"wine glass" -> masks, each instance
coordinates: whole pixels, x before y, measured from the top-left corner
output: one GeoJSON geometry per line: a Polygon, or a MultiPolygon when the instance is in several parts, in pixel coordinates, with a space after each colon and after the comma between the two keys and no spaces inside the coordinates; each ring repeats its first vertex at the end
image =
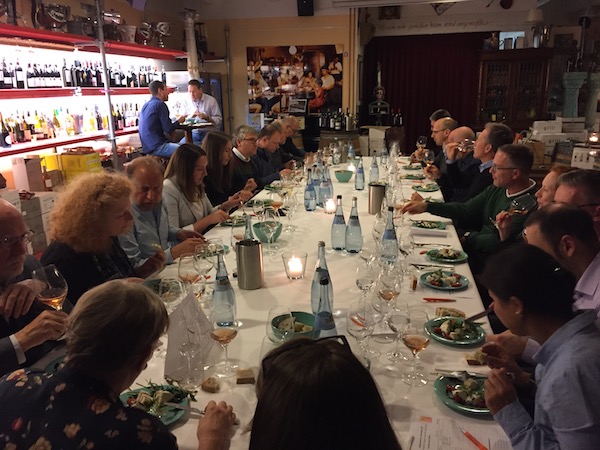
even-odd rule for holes
{"type": "Polygon", "coordinates": [[[369,266],[374,262],[377,257],[376,249],[372,247],[367,245],[367,246],[364,245],[359,253],[360,259],[369,265],[369,266]]]}
{"type": "Polygon", "coordinates": [[[275,253],[273,245],[273,239],[278,227],[280,223],[279,217],[273,209],[266,209],[264,213],[264,217],[263,221],[259,225],[261,230],[267,238],[268,248],[267,254],[272,257],[275,253]]]}
{"type": "Polygon", "coordinates": [[[353,336],[356,340],[361,350],[361,357],[365,359],[369,364],[368,349],[365,341],[373,334],[375,323],[371,306],[362,301],[351,303],[348,310],[346,324],[346,329],[349,335],[353,336]]]}
{"type": "Polygon", "coordinates": [[[419,136],[416,142],[417,149],[419,152],[421,151],[426,147],[427,143],[427,136],[419,136]]]}
{"type": "Polygon", "coordinates": [[[388,326],[396,335],[396,344],[395,349],[387,353],[388,359],[393,362],[407,361],[408,359],[400,350],[400,340],[403,332],[409,321],[408,312],[405,308],[395,308],[389,315],[386,320],[388,326]]]}
{"type": "MultiPolygon", "coordinates": [[[[237,248],[236,243],[244,239],[244,233],[242,232],[241,231],[239,227],[232,226],[231,228],[230,237],[230,246],[234,251],[236,255],[237,255],[237,248]]],[[[237,273],[237,266],[233,271],[234,274],[237,273]]],[[[237,262],[237,256],[236,257],[236,264],[237,262]]]]}
{"type": "Polygon", "coordinates": [[[58,311],[62,311],[62,306],[68,291],[68,286],[66,281],[63,276],[55,265],[51,264],[50,265],[35,269],[32,273],[32,279],[38,281],[43,288],[38,295],[39,300],[46,305],[58,311]]]}
{"type": "Polygon", "coordinates": [[[198,296],[198,292],[195,294],[197,299],[201,301],[200,302],[201,306],[206,307],[207,305],[202,301],[202,297],[206,289],[207,279],[207,275],[214,266],[214,262],[213,260],[212,253],[208,251],[207,245],[200,245],[195,247],[195,255],[194,262],[196,270],[200,274],[200,278],[202,285],[198,296]]]}
{"type": "Polygon", "coordinates": [[[292,339],[295,333],[294,318],[288,307],[282,305],[278,305],[269,310],[266,326],[266,334],[270,341],[276,344],[280,344],[288,340],[292,339]]]}
{"type": "Polygon", "coordinates": [[[199,281],[201,277],[196,267],[195,260],[195,253],[184,253],[179,257],[178,266],[178,276],[181,281],[186,287],[187,290],[191,290],[191,286],[199,281]]]}
{"type": "Polygon", "coordinates": [[[202,349],[202,344],[203,336],[199,326],[193,321],[182,316],[183,317],[179,324],[179,330],[184,330],[183,338],[178,346],[178,350],[182,356],[186,357],[187,369],[187,377],[181,382],[181,386],[187,389],[192,389],[197,387],[203,379],[200,373],[200,377],[196,376],[193,360],[202,349]]]}
{"type": "Polygon", "coordinates": [[[362,260],[358,264],[356,272],[356,283],[357,287],[361,290],[362,296],[362,301],[365,302],[368,292],[373,288],[375,281],[375,276],[374,271],[372,267],[369,262],[362,260]]]}
{"type": "Polygon", "coordinates": [[[222,304],[220,305],[213,305],[212,318],[213,328],[210,334],[211,338],[218,342],[223,348],[225,352],[225,358],[215,365],[216,375],[220,377],[228,377],[234,374],[237,366],[229,360],[228,353],[228,344],[237,336],[238,332],[235,326],[235,312],[233,306],[228,304],[222,304]]]}
{"type": "Polygon", "coordinates": [[[398,235],[398,245],[399,253],[403,256],[404,260],[402,267],[403,274],[406,274],[408,271],[408,258],[413,255],[415,245],[413,235],[409,232],[403,232],[398,235]]]}
{"type": "MultiPolygon", "coordinates": [[[[524,194],[512,200],[508,212],[509,216],[518,215],[526,215],[537,206],[537,201],[535,197],[530,194],[524,194]]],[[[498,228],[497,221],[493,218],[490,217],[490,221],[493,223],[496,228],[498,228]]]]}
{"type": "Polygon", "coordinates": [[[172,313],[181,300],[186,290],[182,282],[174,278],[162,278],[159,284],[158,290],[159,296],[164,303],[168,313],[172,313]]]}
{"type": "Polygon", "coordinates": [[[402,379],[405,383],[414,387],[423,386],[428,382],[422,373],[417,372],[417,355],[429,345],[429,338],[425,331],[424,326],[428,320],[428,316],[424,311],[412,309],[409,313],[409,321],[402,333],[402,340],[406,347],[410,349],[413,354],[413,362],[411,372],[403,375],[402,379]]]}
{"type": "Polygon", "coordinates": [[[265,204],[262,200],[254,199],[252,205],[252,209],[257,218],[258,222],[262,220],[265,204]]]}
{"type": "Polygon", "coordinates": [[[435,154],[433,150],[429,149],[425,149],[423,152],[423,162],[425,162],[427,167],[430,167],[433,163],[435,159],[435,154]]]}
{"type": "Polygon", "coordinates": [[[294,231],[296,227],[292,223],[292,218],[297,210],[298,206],[298,199],[295,193],[290,193],[287,197],[285,203],[285,207],[288,209],[286,214],[288,218],[289,222],[284,231],[290,233],[294,231]]]}
{"type": "Polygon", "coordinates": [[[395,308],[397,299],[400,293],[400,288],[401,284],[399,276],[394,270],[389,270],[391,271],[381,273],[378,278],[376,285],[376,294],[373,298],[373,307],[384,316],[386,316],[395,308]]]}
{"type": "Polygon", "coordinates": [[[386,220],[384,216],[380,214],[377,214],[373,226],[372,235],[375,242],[378,246],[379,246],[382,234],[385,229],[386,225],[386,220]]]}

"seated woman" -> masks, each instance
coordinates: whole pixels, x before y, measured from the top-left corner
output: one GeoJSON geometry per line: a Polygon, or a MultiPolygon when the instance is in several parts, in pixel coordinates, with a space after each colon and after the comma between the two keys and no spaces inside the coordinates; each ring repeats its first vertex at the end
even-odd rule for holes
{"type": "Polygon", "coordinates": [[[530,336],[542,345],[534,357],[538,363],[534,381],[518,365],[506,350],[495,344],[488,344],[482,348],[488,355],[488,364],[494,369],[485,384],[485,402],[495,419],[508,435],[515,450],[582,449],[596,449],[600,438],[600,390],[597,385],[600,378],[600,332],[595,324],[596,314],[593,310],[572,311],[575,278],[538,247],[522,244],[516,244],[488,259],[481,279],[493,300],[493,308],[499,319],[516,335],[530,336]],[[515,386],[537,388],[535,399],[535,414],[532,419],[517,398],[515,386]]]}
{"type": "MultiPolygon", "coordinates": [[[[229,163],[231,159],[233,146],[231,136],[218,131],[212,131],[207,134],[202,143],[202,147],[206,153],[207,159],[207,174],[203,181],[206,194],[212,204],[226,204],[231,197],[237,194],[231,187],[231,173],[229,163]]],[[[245,202],[253,196],[253,191],[257,186],[254,180],[251,179],[247,181],[243,190],[239,192],[240,200],[245,202]]]]}
{"type": "Polygon", "coordinates": [[[249,450],[277,449],[296,450],[361,450],[365,449],[400,450],[400,446],[387,416],[384,404],[370,373],[353,354],[344,336],[315,340],[299,338],[285,343],[265,356],[256,387],[258,401],[252,424],[252,431],[249,450]],[[361,430],[355,433],[350,430],[361,430]]]}
{"type": "Polygon", "coordinates": [[[51,243],[42,256],[41,261],[43,265],[54,264],[65,277],[69,287],[68,298],[74,304],[85,291],[110,279],[132,277],[138,276],[118,242],[117,237],[127,232],[133,224],[130,201],[131,183],[125,176],[114,173],[86,173],[73,180],[59,196],[51,215],[51,243]]]}
{"type": "Polygon", "coordinates": [[[203,181],[207,173],[207,156],[203,149],[191,144],[183,144],[173,154],[164,174],[163,191],[163,200],[166,207],[170,226],[193,230],[200,233],[212,225],[220,223],[228,219],[230,210],[239,204],[241,200],[240,194],[236,194],[230,197],[226,202],[214,207],[204,191],[204,185],[203,181]]]}
{"type": "MultiPolygon", "coordinates": [[[[159,419],[139,409],[124,406],[118,395],[131,386],[146,366],[168,325],[168,317],[163,301],[141,284],[115,280],[94,288],[83,295],[70,316],[67,331],[67,352],[64,366],[52,375],[40,370],[21,369],[6,376],[0,382],[0,434],[6,448],[62,448],[129,449],[138,448],[164,450],[177,448],[176,439],[159,419]]],[[[207,407],[205,417],[199,421],[197,432],[200,450],[218,450],[228,443],[235,417],[230,406],[222,402],[217,406],[212,400],[207,407]]]]}

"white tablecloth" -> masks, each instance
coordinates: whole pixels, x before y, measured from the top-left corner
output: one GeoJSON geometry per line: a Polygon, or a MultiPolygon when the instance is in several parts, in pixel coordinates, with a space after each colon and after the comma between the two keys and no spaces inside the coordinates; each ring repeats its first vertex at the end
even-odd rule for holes
{"type": "MultiPolygon", "coordinates": [[[[321,208],[307,213],[301,205],[292,221],[298,228],[293,234],[283,232],[277,242],[280,249],[275,256],[264,256],[264,287],[258,290],[246,291],[238,289],[236,280],[231,274],[235,266],[235,254],[231,251],[226,257],[226,263],[236,294],[238,319],[243,323],[236,338],[229,345],[229,357],[243,360],[258,374],[268,312],[275,304],[288,305],[292,311],[310,311],[310,289],[315,266],[318,240],[324,240],[329,248],[326,257],[334,289],[334,309],[340,314],[336,317],[337,331],[346,335],[344,317],[349,303],[359,300],[360,292],[355,284],[356,262],[360,256],[330,250],[330,231],[333,215],[325,214],[321,208]],[[300,280],[287,280],[280,253],[294,249],[308,252],[308,264],[305,278],[300,280]]],[[[408,449],[410,421],[424,415],[441,416],[480,423],[490,427],[498,427],[493,421],[483,421],[462,416],[450,410],[437,399],[433,390],[434,375],[426,386],[412,389],[398,378],[397,372],[388,368],[395,366],[387,360],[386,354],[395,344],[373,344],[383,352],[379,359],[372,362],[371,372],[379,387],[391,420],[403,447],[408,449]]],[[[468,289],[454,294],[456,303],[425,303],[423,297],[448,297],[447,293],[419,286],[416,292],[409,291],[407,286],[403,287],[399,302],[407,302],[409,306],[417,305],[433,318],[436,307],[443,305],[459,308],[469,315],[482,311],[482,305],[468,264],[456,265],[456,271],[466,276],[470,282],[468,289]]],[[[219,394],[210,394],[200,391],[195,405],[203,409],[208,400],[224,400],[232,404],[242,423],[232,440],[231,449],[248,449],[249,434],[242,435],[241,430],[252,417],[256,401],[253,385],[225,385],[219,394]]],[[[355,191],[353,178],[349,183],[339,183],[333,178],[335,195],[342,194],[346,220],[349,215],[352,196],[356,196],[365,245],[374,246],[371,233],[375,216],[368,215],[368,185],[364,191],[355,191]]],[[[468,350],[451,348],[432,340],[429,347],[419,355],[428,375],[435,367],[460,367],[468,350]]],[[[197,449],[196,433],[197,420],[186,415],[172,428],[181,449],[197,449]]],[[[163,376],[164,359],[156,356],[136,381],[143,384],[148,380],[160,382],[163,376]]],[[[415,242],[440,242],[453,244],[454,248],[461,248],[454,226],[448,224],[448,237],[415,236],[415,242]]],[[[206,234],[208,238],[220,237],[229,246],[230,228],[218,226],[206,234]]],[[[407,198],[413,191],[411,187],[418,183],[404,180],[403,189],[407,198]]],[[[416,246],[414,260],[426,262],[425,255],[419,254],[423,249],[416,246]]],[[[440,199],[442,194],[438,191],[421,195],[440,199]]],[[[165,274],[176,274],[176,264],[165,269],[165,274]]],[[[422,214],[412,219],[429,219],[436,218],[428,214],[422,214]]],[[[355,339],[348,337],[352,346],[357,349],[355,339]]],[[[410,363],[403,363],[400,368],[408,370],[410,363]]],[[[364,160],[367,173],[370,162],[369,158],[364,160]]],[[[473,445],[465,439],[464,448],[469,448],[473,445]]],[[[485,332],[492,332],[487,323],[485,332]]],[[[302,201],[302,190],[297,197],[302,201]]],[[[284,225],[288,218],[282,218],[284,225]]],[[[411,354],[404,348],[405,354],[411,354]]]]}

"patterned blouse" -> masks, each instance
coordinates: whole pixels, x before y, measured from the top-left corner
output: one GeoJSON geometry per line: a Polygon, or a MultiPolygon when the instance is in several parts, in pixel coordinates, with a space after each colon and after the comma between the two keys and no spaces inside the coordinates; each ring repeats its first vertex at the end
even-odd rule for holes
{"type": "Polygon", "coordinates": [[[0,379],[0,448],[7,450],[27,449],[32,450],[75,449],[145,449],[158,449],[162,450],[177,449],[176,439],[160,420],[138,409],[126,407],[118,400],[112,400],[107,386],[103,383],[66,366],[52,375],[33,369],[20,369],[0,379]]]}

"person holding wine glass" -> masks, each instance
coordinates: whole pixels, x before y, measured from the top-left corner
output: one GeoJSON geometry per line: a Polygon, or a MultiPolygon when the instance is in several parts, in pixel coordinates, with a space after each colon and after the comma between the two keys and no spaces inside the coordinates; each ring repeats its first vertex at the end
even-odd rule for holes
{"type": "Polygon", "coordinates": [[[26,363],[31,364],[44,355],[51,348],[40,345],[58,338],[65,332],[67,316],[64,312],[52,310],[36,299],[37,290],[31,289],[37,285],[28,281],[16,283],[10,282],[22,272],[26,253],[26,246],[32,236],[25,223],[21,212],[4,199],[0,199],[0,316],[0,376],[26,363]]]}
{"type": "Polygon", "coordinates": [[[40,283],[40,291],[37,298],[44,304],[58,311],[62,311],[63,304],[68,292],[68,286],[66,281],[55,265],[53,264],[37,269],[32,272],[32,279],[40,283]]]}

